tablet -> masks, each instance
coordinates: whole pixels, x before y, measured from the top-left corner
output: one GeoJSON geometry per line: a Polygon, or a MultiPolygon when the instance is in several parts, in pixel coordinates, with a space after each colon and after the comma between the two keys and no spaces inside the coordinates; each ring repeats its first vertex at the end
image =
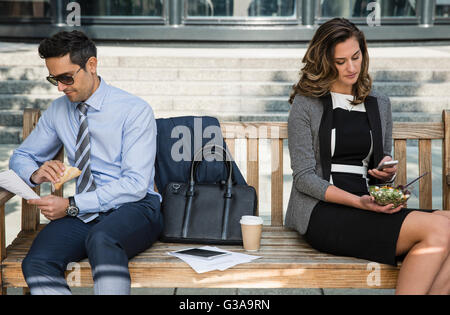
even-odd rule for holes
{"type": "Polygon", "coordinates": [[[189,248],[191,249],[187,249],[176,251],[174,253],[192,256],[193,257],[205,259],[211,259],[231,254],[228,252],[224,252],[209,250],[198,248],[189,248]]]}

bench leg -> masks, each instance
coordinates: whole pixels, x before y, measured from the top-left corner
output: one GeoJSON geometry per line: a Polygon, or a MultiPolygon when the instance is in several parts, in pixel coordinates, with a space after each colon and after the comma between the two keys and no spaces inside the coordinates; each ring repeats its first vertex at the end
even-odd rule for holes
{"type": "Polygon", "coordinates": [[[6,286],[3,285],[3,280],[2,267],[0,263],[0,297],[1,295],[5,295],[7,294],[7,290],[6,286]]]}

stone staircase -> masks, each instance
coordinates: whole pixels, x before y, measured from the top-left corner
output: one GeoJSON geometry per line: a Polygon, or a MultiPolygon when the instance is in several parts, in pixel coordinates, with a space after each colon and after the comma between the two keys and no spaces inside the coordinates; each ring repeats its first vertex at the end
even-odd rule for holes
{"type": "MultiPolygon", "coordinates": [[[[252,49],[243,51],[238,49],[193,50],[178,48],[160,50],[152,48],[99,47],[99,74],[110,84],[142,97],[151,105],[157,118],[184,115],[212,115],[223,121],[286,121],[290,105],[287,101],[291,87],[298,79],[301,58],[306,49],[252,49]]],[[[374,80],[374,90],[391,97],[394,121],[435,121],[440,120],[442,109],[450,107],[450,53],[425,56],[394,57],[378,47],[377,51],[371,59],[371,74],[374,80]]],[[[20,51],[0,51],[0,144],[17,144],[21,142],[22,114],[23,108],[37,108],[46,109],[55,98],[61,95],[54,86],[50,85],[45,79],[48,74],[43,61],[37,55],[37,45],[30,45],[20,51]]]]}

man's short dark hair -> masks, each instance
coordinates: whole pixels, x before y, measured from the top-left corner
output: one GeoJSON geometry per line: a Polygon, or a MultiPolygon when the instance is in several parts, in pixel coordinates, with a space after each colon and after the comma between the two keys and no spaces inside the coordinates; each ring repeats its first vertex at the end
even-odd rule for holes
{"type": "Polygon", "coordinates": [[[97,56],[97,51],[95,43],[82,32],[74,30],[70,32],[62,31],[54,35],[50,38],[44,40],[40,43],[38,51],[41,58],[45,59],[55,57],[62,57],[70,53],[70,59],[73,64],[77,64],[84,69],[89,58],[97,56]]]}

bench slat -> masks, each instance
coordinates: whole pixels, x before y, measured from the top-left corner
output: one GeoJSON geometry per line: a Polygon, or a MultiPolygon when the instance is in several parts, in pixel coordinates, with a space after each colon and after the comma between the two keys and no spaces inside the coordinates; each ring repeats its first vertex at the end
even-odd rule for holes
{"type": "MultiPolygon", "coordinates": [[[[287,139],[287,123],[265,122],[252,123],[234,122],[225,122],[220,124],[225,138],[244,139],[248,138],[271,139],[287,139]],[[258,132],[262,130],[264,132],[258,132]]],[[[444,139],[444,127],[442,122],[428,122],[424,123],[418,122],[395,122],[393,125],[393,139],[444,139]]]]}
{"type": "MultiPolygon", "coordinates": [[[[248,138],[247,141],[247,181],[248,185],[253,186],[256,191],[258,197],[259,195],[259,140],[257,139],[248,138]]],[[[257,216],[259,213],[259,207],[257,207],[257,216]]]]}
{"type": "Polygon", "coordinates": [[[271,226],[283,226],[283,139],[272,139],[271,142],[271,226]]]}
{"type": "MultiPolygon", "coordinates": [[[[37,206],[27,204],[27,201],[22,200],[22,218],[21,216],[22,224],[22,230],[28,230],[32,231],[36,230],[37,226],[39,225],[40,215],[39,211],[37,206]]],[[[36,126],[40,117],[40,109],[25,109],[23,119],[23,139],[25,140],[36,126]]],[[[40,196],[40,185],[32,189],[40,196]]]]}
{"type": "MultiPolygon", "coordinates": [[[[394,269],[379,269],[379,285],[369,285],[368,280],[371,271],[363,268],[353,268],[347,263],[342,263],[340,269],[338,264],[330,265],[319,265],[315,268],[305,268],[294,264],[290,268],[272,266],[268,268],[262,268],[253,264],[246,264],[247,269],[237,266],[224,272],[218,271],[213,271],[203,274],[198,274],[190,268],[178,268],[172,265],[161,267],[137,265],[130,263],[129,268],[133,287],[160,288],[261,288],[269,287],[278,288],[373,288],[395,288],[398,271],[394,269]]],[[[79,277],[75,277],[66,271],[67,280],[72,287],[93,287],[92,275],[88,265],[80,267],[79,277]]],[[[4,269],[5,286],[26,287],[19,267],[6,265],[4,269]]]]}
{"type": "Polygon", "coordinates": [[[406,140],[395,140],[394,143],[394,159],[399,161],[399,163],[397,167],[397,175],[395,181],[395,185],[405,185],[407,180],[407,155],[405,154],[406,150],[406,140]]]}
{"type": "Polygon", "coordinates": [[[233,158],[234,161],[235,159],[235,139],[231,138],[226,138],[225,141],[227,145],[227,147],[230,153],[233,158]]]}
{"type": "MultiPolygon", "coordinates": [[[[372,271],[368,267],[368,261],[349,257],[334,256],[319,252],[309,246],[296,232],[280,227],[264,226],[261,250],[251,254],[263,257],[250,263],[237,265],[225,272],[215,271],[204,274],[197,274],[185,263],[177,258],[167,255],[167,252],[188,247],[191,244],[174,244],[157,242],[149,249],[131,259],[129,265],[133,287],[235,287],[264,287],[276,285],[276,287],[368,287],[367,278],[372,271]]],[[[3,262],[3,272],[4,286],[26,287],[21,270],[21,263],[38,231],[22,233],[8,248],[8,256],[3,262]]],[[[75,278],[71,269],[66,273],[69,284],[84,287],[93,285],[89,262],[85,259],[78,264],[79,272],[75,278]],[[74,279],[78,281],[74,284],[74,279]]],[[[398,269],[387,265],[379,265],[381,280],[380,288],[385,287],[392,288],[395,284],[398,269]]],[[[228,246],[220,246],[220,248],[246,253],[241,246],[228,246]]],[[[45,226],[41,225],[39,230],[45,226]]]]}
{"type": "Polygon", "coordinates": [[[283,122],[258,122],[254,123],[238,122],[222,122],[221,125],[222,132],[225,138],[244,139],[250,138],[259,139],[287,139],[288,135],[287,130],[287,124],[283,122]]]}
{"type": "MultiPolygon", "coordinates": [[[[54,159],[59,161],[64,162],[64,148],[62,147],[58,152],[54,159]]],[[[59,197],[63,197],[64,191],[64,185],[61,185],[60,189],[56,190],[53,193],[52,191],[52,195],[59,196],[59,197]]]]}
{"type": "Polygon", "coordinates": [[[427,175],[422,178],[419,182],[419,204],[421,209],[432,209],[432,174],[431,151],[431,140],[419,140],[419,174],[428,173],[427,175]]]}
{"type": "Polygon", "coordinates": [[[397,122],[393,124],[393,138],[396,139],[444,139],[444,130],[442,122],[428,122],[424,123],[414,122],[407,122],[403,123],[401,122],[397,122]]]}
{"type": "MultiPolygon", "coordinates": [[[[0,260],[3,260],[7,255],[5,246],[6,242],[6,236],[4,232],[5,230],[5,205],[3,204],[1,205],[0,206],[0,228],[2,229],[3,233],[0,233],[0,260]]],[[[0,284],[1,282],[1,277],[0,279],[0,284]]]]}
{"type": "Polygon", "coordinates": [[[443,112],[444,136],[442,147],[442,173],[443,177],[442,184],[443,209],[450,210],[450,111],[448,110],[443,112]]]}

